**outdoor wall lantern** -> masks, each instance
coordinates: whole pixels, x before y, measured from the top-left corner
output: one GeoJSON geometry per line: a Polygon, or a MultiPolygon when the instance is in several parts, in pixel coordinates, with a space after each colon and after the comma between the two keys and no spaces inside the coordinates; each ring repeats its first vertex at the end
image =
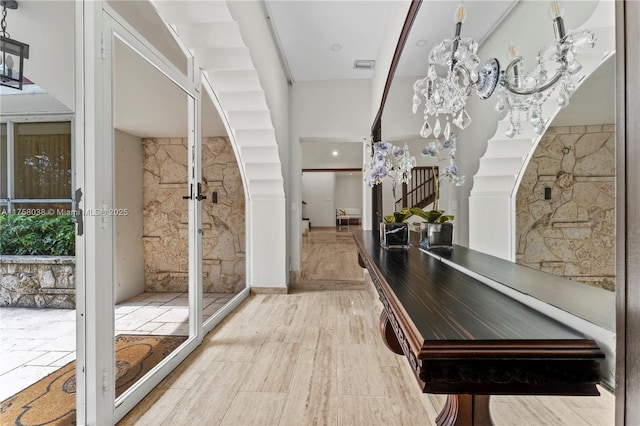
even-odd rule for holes
{"type": "Polygon", "coordinates": [[[6,29],[7,25],[6,23],[7,9],[12,9],[14,10],[18,8],[18,3],[14,0],[0,0],[2,7],[0,46],[0,75],[1,85],[10,87],[15,89],[22,90],[23,73],[24,59],[29,59],[29,45],[10,38],[10,36],[6,29]]]}

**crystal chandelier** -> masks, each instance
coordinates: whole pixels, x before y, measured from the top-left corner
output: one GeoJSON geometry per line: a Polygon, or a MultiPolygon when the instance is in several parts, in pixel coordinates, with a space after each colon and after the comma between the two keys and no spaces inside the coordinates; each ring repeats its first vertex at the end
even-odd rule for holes
{"type": "Polygon", "coordinates": [[[566,35],[563,19],[563,11],[559,1],[552,1],[549,10],[549,15],[552,20],[556,39],[550,43],[537,54],[536,65],[532,72],[525,75],[522,71],[522,58],[517,53],[513,45],[509,45],[508,53],[510,62],[501,74],[500,85],[498,92],[498,100],[495,107],[499,113],[508,107],[509,126],[505,133],[510,138],[522,132],[522,122],[526,120],[533,126],[537,134],[543,134],[546,127],[546,121],[542,115],[542,105],[555,93],[558,105],[563,108],[569,104],[569,98],[575,90],[573,76],[581,70],[582,66],[576,59],[579,50],[585,46],[594,47],[596,40],[595,35],[587,30],[566,35]],[[546,60],[556,64],[555,73],[550,77],[545,65],[546,60]]]}
{"type": "Polygon", "coordinates": [[[445,167],[444,174],[451,182],[459,186],[464,185],[465,177],[458,175],[458,169],[454,162],[456,149],[456,137],[451,124],[462,130],[468,127],[471,122],[471,118],[465,109],[467,99],[474,89],[481,98],[486,99],[493,93],[498,81],[497,61],[493,60],[480,66],[480,61],[477,55],[478,43],[471,38],[461,38],[461,29],[466,17],[466,11],[462,2],[454,13],[455,33],[453,39],[445,39],[431,50],[428,59],[428,71],[425,77],[416,81],[413,86],[413,111],[415,115],[424,97],[424,122],[419,133],[424,138],[429,138],[432,134],[434,139],[422,151],[423,155],[438,158],[442,150],[448,150],[449,165],[445,167]]]}
{"type": "Polygon", "coordinates": [[[445,39],[431,50],[428,59],[428,67],[427,76],[414,82],[413,111],[415,115],[423,97],[425,102],[424,115],[424,123],[420,131],[420,135],[425,138],[433,135],[437,140],[441,134],[447,139],[451,131],[451,122],[460,129],[465,129],[471,122],[471,118],[465,109],[467,99],[474,88],[481,98],[486,99],[492,94],[498,81],[498,71],[493,60],[480,66],[480,61],[477,55],[478,43],[470,38],[462,38],[460,34],[466,15],[464,5],[460,4],[455,13],[455,34],[453,39],[445,39]]]}
{"type": "Polygon", "coordinates": [[[558,1],[552,1],[549,13],[553,22],[556,39],[539,52],[536,59],[538,64],[532,72],[525,74],[522,69],[522,60],[513,46],[509,46],[509,63],[503,72],[497,59],[492,58],[481,64],[477,55],[478,43],[473,39],[460,37],[461,29],[466,17],[464,5],[460,4],[455,13],[455,34],[453,39],[446,39],[432,49],[429,55],[427,76],[414,82],[413,111],[415,115],[424,97],[424,122],[419,133],[425,139],[432,135],[436,139],[422,151],[437,155],[439,146],[445,146],[453,135],[451,123],[463,131],[471,122],[471,118],[465,108],[467,99],[474,90],[479,99],[488,99],[498,86],[499,97],[496,107],[497,112],[508,108],[510,126],[506,133],[510,138],[521,132],[523,121],[528,120],[539,134],[543,134],[547,124],[542,114],[542,105],[556,92],[559,106],[564,107],[569,103],[569,98],[575,89],[573,77],[582,67],[575,57],[582,47],[595,45],[595,36],[590,30],[566,35],[562,16],[563,12],[558,1]],[[554,75],[550,77],[545,64],[549,60],[557,65],[554,75]],[[444,142],[438,141],[442,134],[444,142]]]}

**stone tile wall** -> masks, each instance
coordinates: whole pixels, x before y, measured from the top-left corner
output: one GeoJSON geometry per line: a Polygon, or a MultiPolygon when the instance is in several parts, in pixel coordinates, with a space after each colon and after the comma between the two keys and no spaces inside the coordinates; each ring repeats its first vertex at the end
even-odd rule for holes
{"type": "Polygon", "coordinates": [[[549,128],[540,142],[523,177],[516,199],[516,223],[517,263],[571,279],[615,291],[615,124],[602,125],[549,128]],[[551,199],[545,200],[545,188],[551,188],[551,199]]]}
{"type": "MultiPolygon", "coordinates": [[[[148,138],[142,140],[144,169],[143,185],[144,199],[143,221],[144,225],[143,241],[145,265],[145,292],[167,292],[186,291],[188,282],[188,217],[187,202],[181,198],[187,194],[187,173],[188,157],[187,140],[180,138],[148,138]]],[[[202,148],[203,166],[203,195],[208,196],[203,202],[203,282],[204,292],[224,293],[236,293],[245,287],[245,197],[239,169],[229,139],[225,137],[203,138],[202,148]],[[213,203],[212,192],[217,192],[217,203],[213,203]]]]}
{"type": "Polygon", "coordinates": [[[3,256],[0,260],[0,306],[75,309],[75,256],[3,256]]]}

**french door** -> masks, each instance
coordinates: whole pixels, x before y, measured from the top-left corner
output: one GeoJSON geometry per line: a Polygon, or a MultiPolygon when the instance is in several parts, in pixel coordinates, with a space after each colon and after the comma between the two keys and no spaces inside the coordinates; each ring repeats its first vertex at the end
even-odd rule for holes
{"type": "Polygon", "coordinates": [[[85,368],[86,387],[79,398],[78,424],[115,424],[192,351],[202,341],[201,204],[204,199],[201,189],[200,142],[198,120],[200,105],[199,84],[179,70],[107,5],[103,3],[101,10],[95,9],[93,18],[101,24],[101,32],[94,37],[100,60],[95,62],[95,134],[88,128],[84,151],[85,183],[82,211],[85,263],[85,302],[80,314],[84,321],[84,352],[79,355],[79,364],[85,368]]]}

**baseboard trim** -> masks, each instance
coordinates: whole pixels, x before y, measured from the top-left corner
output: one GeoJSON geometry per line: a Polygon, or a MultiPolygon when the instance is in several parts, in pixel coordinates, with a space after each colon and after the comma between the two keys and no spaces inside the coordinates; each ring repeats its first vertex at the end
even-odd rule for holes
{"type": "Polygon", "coordinates": [[[288,289],[283,287],[251,287],[251,294],[286,294],[288,293],[288,289]]]}
{"type": "Polygon", "coordinates": [[[290,278],[289,287],[292,288],[298,288],[301,281],[301,275],[302,277],[301,271],[290,271],[290,278]]]}

